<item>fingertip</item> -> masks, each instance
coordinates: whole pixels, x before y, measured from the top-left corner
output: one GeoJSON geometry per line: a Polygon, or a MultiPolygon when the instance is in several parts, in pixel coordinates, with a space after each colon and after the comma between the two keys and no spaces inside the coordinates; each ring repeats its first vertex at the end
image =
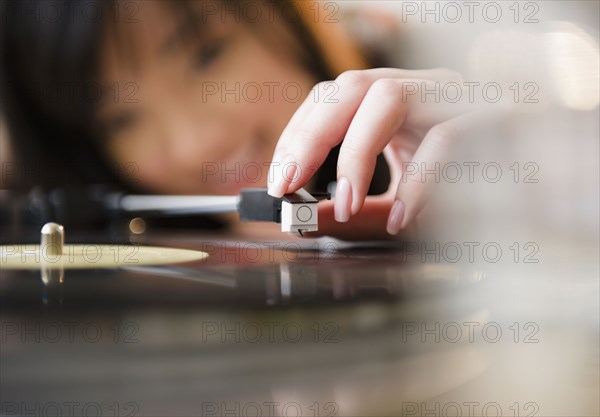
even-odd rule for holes
{"type": "Polygon", "coordinates": [[[336,189],[336,193],[334,199],[334,216],[336,221],[343,223],[347,222],[350,218],[351,214],[352,198],[352,187],[349,181],[344,177],[338,178],[336,189]]]}
{"type": "Polygon", "coordinates": [[[275,161],[271,163],[271,169],[268,183],[267,192],[270,195],[276,198],[281,198],[284,194],[288,193],[292,183],[296,180],[297,164],[291,156],[287,156],[282,163],[277,162],[275,161]]]}
{"type": "Polygon", "coordinates": [[[395,200],[389,215],[387,224],[386,228],[387,232],[391,235],[397,235],[403,227],[403,223],[405,215],[405,206],[403,202],[399,200],[395,200]]]}
{"type": "Polygon", "coordinates": [[[353,194],[352,198],[351,211],[351,216],[354,216],[358,214],[361,210],[363,208],[366,197],[366,195],[355,191],[353,194]]]}
{"type": "Polygon", "coordinates": [[[269,183],[267,189],[267,194],[273,197],[277,198],[281,198],[287,192],[288,185],[282,176],[278,176],[277,178],[273,178],[269,183]]]}
{"type": "Polygon", "coordinates": [[[284,194],[285,193],[280,190],[282,189],[274,188],[268,188],[267,190],[267,194],[275,198],[279,198],[283,197],[284,194]]]}

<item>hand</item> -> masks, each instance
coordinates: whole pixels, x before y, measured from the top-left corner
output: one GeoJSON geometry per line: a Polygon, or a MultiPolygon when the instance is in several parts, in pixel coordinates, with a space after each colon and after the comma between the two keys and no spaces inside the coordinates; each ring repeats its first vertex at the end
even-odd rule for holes
{"type": "MultiPolygon", "coordinates": [[[[431,168],[442,160],[452,142],[461,134],[466,122],[462,102],[454,103],[444,102],[432,92],[451,83],[463,88],[462,78],[455,72],[444,69],[415,71],[385,68],[360,71],[349,71],[340,75],[334,82],[338,89],[333,101],[315,100],[314,89],[298,109],[283,132],[275,149],[269,179],[269,194],[276,197],[293,192],[306,185],[333,147],[342,142],[338,160],[336,193],[333,203],[323,203],[320,208],[320,233],[340,235],[340,225],[334,225],[330,220],[333,214],[337,222],[346,223],[352,218],[353,236],[366,234],[372,236],[381,235],[385,229],[392,236],[407,227],[416,217],[425,204],[428,186],[420,174],[402,178],[403,169],[407,162],[412,162],[411,166],[431,168]],[[373,175],[377,155],[383,151],[390,168],[391,180],[389,189],[384,195],[366,198],[369,185],[373,175]]],[[[331,86],[326,81],[314,87],[326,91],[331,86]]]]}

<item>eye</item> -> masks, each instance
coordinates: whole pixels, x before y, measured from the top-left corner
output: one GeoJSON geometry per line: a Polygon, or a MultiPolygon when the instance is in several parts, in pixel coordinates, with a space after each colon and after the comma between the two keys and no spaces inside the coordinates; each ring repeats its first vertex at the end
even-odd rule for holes
{"type": "Polygon", "coordinates": [[[215,41],[202,45],[199,50],[195,53],[193,64],[194,68],[201,70],[206,68],[215,60],[219,57],[221,53],[224,48],[224,41],[215,41]]]}

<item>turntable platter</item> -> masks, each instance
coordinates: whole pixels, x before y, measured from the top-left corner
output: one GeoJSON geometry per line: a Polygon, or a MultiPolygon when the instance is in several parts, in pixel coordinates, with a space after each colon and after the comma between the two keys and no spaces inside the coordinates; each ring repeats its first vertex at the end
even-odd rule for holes
{"type": "Polygon", "coordinates": [[[93,244],[65,245],[62,254],[58,255],[49,254],[41,245],[33,244],[29,245],[8,245],[0,246],[0,266],[4,269],[38,269],[43,266],[70,269],[84,269],[109,268],[123,266],[149,266],[181,263],[201,260],[209,256],[205,252],[194,250],[153,246],[127,245],[109,245],[93,244]]]}

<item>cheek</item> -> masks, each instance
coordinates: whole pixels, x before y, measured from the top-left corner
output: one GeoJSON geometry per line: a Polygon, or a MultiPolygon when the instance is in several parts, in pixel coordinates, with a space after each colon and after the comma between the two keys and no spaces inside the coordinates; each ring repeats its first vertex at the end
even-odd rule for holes
{"type": "Polygon", "coordinates": [[[257,38],[256,34],[244,32],[244,36],[237,37],[219,68],[218,75],[214,80],[222,93],[226,90],[232,94],[219,94],[219,99],[225,106],[224,110],[235,123],[239,123],[240,128],[259,130],[263,136],[268,135],[271,142],[277,140],[282,130],[308,93],[314,82],[307,73],[274,51],[267,40],[257,38]]]}
{"type": "Polygon", "coordinates": [[[153,190],[157,190],[163,187],[162,183],[165,177],[160,164],[153,161],[149,154],[137,150],[132,147],[125,144],[121,142],[109,145],[109,154],[112,160],[116,162],[118,167],[128,167],[127,171],[120,168],[118,173],[121,180],[130,185],[144,189],[153,190]]]}
{"type": "Polygon", "coordinates": [[[249,135],[260,138],[268,158],[270,158],[280,136],[287,124],[306,96],[313,84],[309,78],[297,70],[293,70],[283,67],[276,61],[270,62],[264,58],[262,65],[251,68],[243,75],[245,79],[239,84],[247,88],[241,90],[240,101],[239,105],[231,105],[228,110],[233,123],[238,127],[234,135],[242,137],[249,135]]]}

